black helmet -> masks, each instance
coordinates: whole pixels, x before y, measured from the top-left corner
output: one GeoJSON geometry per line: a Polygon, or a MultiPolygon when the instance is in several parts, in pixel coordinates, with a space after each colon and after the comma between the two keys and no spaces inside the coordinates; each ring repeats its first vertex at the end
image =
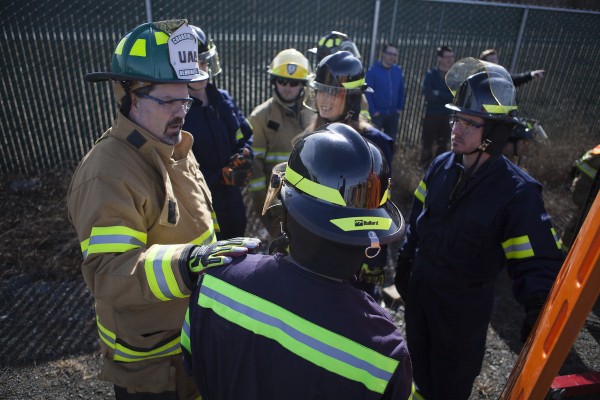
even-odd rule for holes
{"type": "Polygon", "coordinates": [[[311,53],[316,55],[316,62],[317,64],[325,57],[339,51],[349,51],[360,60],[361,56],[355,44],[349,38],[347,34],[336,31],[332,31],[319,39],[317,46],[308,50],[311,53]]]}
{"type": "Polygon", "coordinates": [[[515,99],[516,91],[510,75],[502,66],[473,58],[467,58],[457,61],[446,74],[446,82],[454,97],[453,102],[445,106],[454,111],[481,117],[485,119],[503,120],[513,122],[518,122],[515,115],[517,108],[515,99]]]}
{"type": "Polygon", "coordinates": [[[190,25],[196,36],[198,40],[198,61],[202,63],[206,63],[208,67],[208,71],[210,76],[212,77],[216,76],[222,72],[220,61],[216,46],[211,39],[208,39],[202,29],[196,26],[190,25]]]}
{"type": "Polygon", "coordinates": [[[445,106],[452,111],[480,117],[486,120],[482,142],[479,150],[494,154],[500,154],[505,144],[515,127],[522,124],[516,114],[517,107],[515,99],[516,91],[509,73],[502,66],[473,58],[466,58],[455,63],[446,75],[446,82],[454,97],[453,102],[445,106]]]}
{"type": "Polygon", "coordinates": [[[284,175],[280,195],[282,203],[287,212],[304,228],[319,238],[341,244],[371,248],[378,248],[379,244],[386,244],[400,239],[404,229],[404,220],[398,208],[389,200],[390,186],[390,172],[381,150],[365,139],[349,125],[333,122],[298,142],[292,151],[284,175]]]}
{"type": "Polygon", "coordinates": [[[309,83],[309,89],[305,101],[305,106],[315,112],[318,112],[318,106],[316,100],[316,92],[326,92],[334,96],[345,95],[345,106],[343,112],[343,119],[347,119],[351,117],[356,120],[359,117],[362,95],[365,91],[370,90],[365,81],[365,73],[361,61],[349,52],[345,51],[340,51],[326,57],[319,63],[314,77],[309,83]]]}

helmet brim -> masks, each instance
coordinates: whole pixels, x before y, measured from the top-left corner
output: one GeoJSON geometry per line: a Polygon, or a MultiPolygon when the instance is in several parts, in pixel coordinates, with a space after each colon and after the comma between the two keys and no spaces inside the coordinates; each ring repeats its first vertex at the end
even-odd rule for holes
{"type": "Polygon", "coordinates": [[[501,121],[518,125],[524,126],[524,124],[516,117],[500,114],[494,114],[483,112],[479,112],[463,107],[459,107],[451,103],[449,103],[444,106],[448,109],[454,112],[480,117],[484,119],[488,119],[497,121],[501,121]]]}
{"type": "Polygon", "coordinates": [[[98,82],[110,80],[123,81],[140,81],[158,84],[163,83],[178,83],[187,84],[187,83],[204,81],[209,79],[209,74],[199,69],[197,78],[188,80],[178,79],[156,79],[148,77],[108,72],[95,72],[89,73],[84,76],[84,80],[87,82],[98,82]]]}
{"type": "Polygon", "coordinates": [[[401,240],[405,227],[403,216],[400,211],[394,203],[388,200],[380,207],[372,209],[357,208],[337,206],[298,191],[289,185],[285,183],[281,189],[281,199],[286,210],[305,228],[319,237],[338,243],[357,246],[370,246],[372,242],[368,235],[369,231],[375,232],[381,244],[386,244],[401,240]],[[345,230],[333,221],[351,221],[351,228],[345,230]],[[391,220],[388,227],[374,222],[379,219],[391,220]]]}

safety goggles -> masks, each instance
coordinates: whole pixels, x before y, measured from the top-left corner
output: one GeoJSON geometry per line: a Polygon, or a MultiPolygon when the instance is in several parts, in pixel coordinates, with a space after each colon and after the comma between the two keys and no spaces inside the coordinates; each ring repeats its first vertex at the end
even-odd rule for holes
{"type": "Polygon", "coordinates": [[[189,110],[193,102],[193,99],[189,97],[187,98],[179,98],[166,100],[162,99],[146,94],[136,94],[137,97],[151,100],[155,102],[162,108],[172,113],[177,112],[181,107],[186,114],[189,110]]]}
{"type": "Polygon", "coordinates": [[[463,129],[476,128],[480,128],[484,126],[486,124],[482,123],[479,123],[469,119],[456,115],[452,115],[450,118],[449,122],[452,127],[457,124],[463,129]]]}
{"type": "Polygon", "coordinates": [[[297,87],[299,84],[300,86],[300,81],[283,78],[277,78],[276,80],[277,84],[281,85],[282,86],[286,86],[297,87]]]}

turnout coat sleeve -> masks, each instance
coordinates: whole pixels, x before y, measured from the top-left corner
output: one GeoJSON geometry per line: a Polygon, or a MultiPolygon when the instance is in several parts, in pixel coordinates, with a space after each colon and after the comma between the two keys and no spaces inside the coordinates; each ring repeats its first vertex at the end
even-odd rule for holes
{"type": "MultiPolygon", "coordinates": [[[[215,241],[210,194],[191,151],[192,136],[184,130],[182,142],[174,147],[158,142],[147,132],[119,114],[112,128],[107,131],[78,166],[68,192],[69,216],[77,232],[84,259],[81,267],[84,278],[96,301],[97,322],[102,345],[110,358],[116,361],[141,361],[161,355],[177,354],[181,349],[172,341],[178,338],[188,298],[194,285],[182,260],[186,260],[191,244],[207,244],[215,241]],[[164,349],[165,344],[173,343],[171,354],[164,349]]],[[[112,376],[104,376],[113,382],[123,382],[115,371],[112,376]]]]}

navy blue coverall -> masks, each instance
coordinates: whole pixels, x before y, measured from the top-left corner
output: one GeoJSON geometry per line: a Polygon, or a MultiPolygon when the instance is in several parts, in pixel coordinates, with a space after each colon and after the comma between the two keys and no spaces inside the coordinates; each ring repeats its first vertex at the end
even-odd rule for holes
{"type": "Polygon", "coordinates": [[[229,266],[209,268],[199,281],[198,287],[190,297],[190,304],[182,332],[182,348],[186,367],[193,376],[204,400],[335,399],[407,399],[410,391],[412,379],[410,358],[402,335],[387,312],[362,291],[344,282],[323,277],[299,266],[286,257],[276,253],[276,256],[248,255],[242,259],[235,258],[229,266]]]}
{"type": "Polygon", "coordinates": [[[480,371],[485,350],[486,335],[493,305],[495,280],[504,266],[513,282],[513,293],[519,303],[526,306],[531,299],[541,295],[544,299],[550,290],[564,259],[557,237],[543,203],[541,185],[503,156],[492,157],[479,167],[452,202],[449,197],[463,170],[460,157],[448,151],[434,159],[417,189],[404,244],[399,252],[399,258],[412,259],[412,272],[408,281],[405,312],[407,340],[413,363],[415,382],[425,399],[468,399],[475,379],[480,371]]]}
{"type": "Polygon", "coordinates": [[[216,234],[219,240],[235,237],[244,236],[246,225],[246,212],[240,187],[225,185],[222,179],[222,167],[229,165],[231,155],[242,152],[243,148],[248,148],[252,157],[252,128],[227,91],[218,88],[213,84],[209,83],[206,88],[209,101],[208,105],[202,104],[200,100],[195,99],[185,119],[183,129],[191,133],[194,137],[193,152],[200,165],[200,169],[211,192],[213,206],[216,214],[219,230],[216,234]]]}

